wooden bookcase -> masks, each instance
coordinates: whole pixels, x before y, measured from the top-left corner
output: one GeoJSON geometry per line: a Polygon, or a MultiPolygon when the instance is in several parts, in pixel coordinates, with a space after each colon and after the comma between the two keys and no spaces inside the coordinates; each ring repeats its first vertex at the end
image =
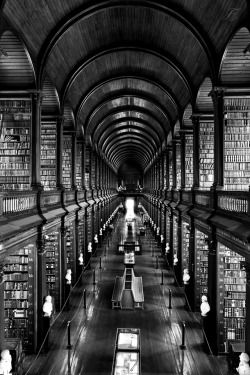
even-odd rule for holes
{"type": "Polygon", "coordinates": [[[225,120],[224,143],[225,160],[224,169],[224,190],[249,190],[250,164],[250,97],[225,97],[224,100],[225,120]]]}
{"type": "Polygon", "coordinates": [[[195,301],[196,311],[200,311],[201,297],[203,295],[208,295],[208,250],[209,252],[208,244],[206,240],[208,240],[208,236],[202,232],[195,228],[195,301]]]}
{"type": "Polygon", "coordinates": [[[178,228],[177,217],[175,216],[173,216],[173,256],[176,255],[177,255],[177,259],[179,255],[178,252],[178,228]]]}
{"type": "Polygon", "coordinates": [[[179,140],[176,144],[176,188],[179,189],[181,188],[181,145],[179,140]]]}
{"type": "Polygon", "coordinates": [[[0,177],[0,190],[26,190],[30,189],[31,182],[30,177],[31,164],[30,163],[31,157],[30,153],[31,147],[31,100],[26,98],[22,99],[17,98],[13,99],[9,99],[1,98],[0,101],[0,177]]]}
{"type": "Polygon", "coordinates": [[[64,134],[63,137],[63,143],[62,162],[62,179],[63,185],[65,189],[70,190],[72,186],[72,137],[73,136],[64,134]]]}
{"type": "Polygon", "coordinates": [[[221,243],[218,243],[219,269],[219,292],[219,330],[220,334],[219,341],[219,352],[228,352],[228,341],[240,340],[245,341],[245,321],[246,311],[245,307],[246,299],[246,274],[241,265],[246,260],[244,258],[221,243]]]}
{"type": "Polygon", "coordinates": [[[52,190],[56,188],[56,149],[57,143],[56,122],[48,122],[42,121],[41,124],[41,183],[44,187],[44,190],[52,190]]]}
{"type": "Polygon", "coordinates": [[[190,234],[189,229],[189,223],[182,221],[182,231],[181,229],[182,237],[182,263],[183,269],[187,268],[190,272],[189,267],[189,238],[190,234]]]}
{"type": "Polygon", "coordinates": [[[66,227],[65,246],[66,244],[66,267],[67,269],[71,269],[72,273],[72,282],[74,278],[76,273],[75,274],[76,268],[76,261],[75,242],[75,220],[73,219],[69,219],[71,220],[67,220],[66,227]]]}
{"type": "Polygon", "coordinates": [[[199,156],[200,164],[200,171],[199,169],[200,177],[200,189],[206,190],[210,188],[214,181],[214,121],[207,121],[201,120],[199,124],[199,148],[200,152],[199,156]]]}
{"type": "Polygon", "coordinates": [[[185,189],[191,189],[193,185],[193,134],[190,134],[186,133],[185,136],[185,189]]]}
{"type": "Polygon", "coordinates": [[[170,190],[173,186],[173,151],[171,148],[169,151],[169,188],[170,190]]]}
{"type": "Polygon", "coordinates": [[[36,251],[33,244],[21,248],[7,258],[7,262],[4,268],[4,277],[5,281],[4,300],[5,326],[5,338],[19,338],[23,340],[23,349],[29,351],[33,351],[35,342],[34,321],[34,305],[35,299],[34,294],[36,285],[34,280],[35,264],[35,260],[34,255],[36,251]]]}
{"type": "Polygon", "coordinates": [[[57,228],[47,234],[45,249],[46,253],[46,274],[47,294],[52,296],[54,298],[56,309],[59,309],[60,299],[60,258],[59,239],[60,233],[59,228],[57,228]]]}
{"type": "Polygon", "coordinates": [[[76,150],[76,185],[78,190],[81,190],[82,188],[82,143],[77,143],[76,150]]]}

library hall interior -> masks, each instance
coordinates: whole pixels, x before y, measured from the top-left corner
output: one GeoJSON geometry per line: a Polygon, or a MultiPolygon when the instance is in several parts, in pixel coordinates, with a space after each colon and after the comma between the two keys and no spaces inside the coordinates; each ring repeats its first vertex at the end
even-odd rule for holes
{"type": "Polygon", "coordinates": [[[0,5],[0,375],[244,375],[250,375],[250,0],[1,0],[0,5]]]}

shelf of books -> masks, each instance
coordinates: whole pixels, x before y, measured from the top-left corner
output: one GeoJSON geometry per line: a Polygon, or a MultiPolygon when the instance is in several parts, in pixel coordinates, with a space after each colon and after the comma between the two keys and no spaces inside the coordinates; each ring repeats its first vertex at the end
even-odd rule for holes
{"type": "Polygon", "coordinates": [[[201,298],[202,295],[208,295],[208,254],[209,250],[208,243],[208,236],[202,232],[195,228],[195,258],[196,256],[195,263],[195,279],[196,283],[195,288],[195,302],[196,310],[198,311],[200,310],[201,298]]]}
{"type": "Polygon", "coordinates": [[[34,345],[34,278],[35,264],[34,255],[36,251],[33,244],[20,248],[20,249],[7,258],[8,261],[4,268],[4,278],[5,282],[4,289],[4,303],[5,325],[5,338],[22,338],[24,350],[33,351],[34,345]]]}
{"type": "Polygon", "coordinates": [[[56,309],[59,309],[60,299],[59,301],[60,285],[60,271],[59,238],[60,233],[58,228],[57,228],[47,234],[46,242],[45,246],[46,256],[46,274],[47,294],[52,296],[54,298],[56,309]]]}
{"type": "Polygon", "coordinates": [[[189,223],[182,221],[182,226],[181,224],[182,230],[182,237],[181,235],[182,241],[182,247],[181,245],[182,251],[182,263],[183,269],[187,268],[190,272],[189,267],[189,240],[190,234],[189,227],[189,223]]]}
{"type": "Polygon", "coordinates": [[[199,129],[199,143],[200,147],[199,148],[200,152],[199,157],[200,169],[199,174],[200,172],[200,189],[206,190],[210,188],[214,181],[214,121],[208,121],[200,120],[199,129]]]}
{"type": "Polygon", "coordinates": [[[181,146],[180,142],[177,142],[176,145],[176,188],[179,189],[181,188],[181,146]]]}
{"type": "Polygon", "coordinates": [[[79,143],[78,141],[76,148],[76,185],[78,190],[81,190],[82,188],[82,143],[79,143]]]}
{"type": "Polygon", "coordinates": [[[185,189],[189,190],[190,189],[192,188],[193,184],[193,134],[187,133],[185,135],[185,189]]]}
{"type": "Polygon", "coordinates": [[[84,237],[85,226],[85,222],[83,218],[82,217],[79,221],[78,230],[78,258],[81,252],[82,253],[84,258],[84,241],[85,235],[84,237]]]}
{"type": "Polygon", "coordinates": [[[67,269],[71,269],[72,273],[72,280],[74,279],[76,266],[75,246],[75,219],[71,219],[66,221],[66,234],[65,238],[66,252],[66,267],[67,269]]]}
{"type": "Polygon", "coordinates": [[[64,133],[63,138],[63,142],[62,161],[62,179],[63,185],[66,189],[70,190],[72,186],[72,136],[70,135],[65,135],[64,133]]]}
{"type": "Polygon", "coordinates": [[[224,100],[225,120],[224,143],[225,160],[224,173],[224,190],[249,190],[250,164],[250,97],[225,97],[224,100]]]}
{"type": "Polygon", "coordinates": [[[161,226],[160,231],[162,235],[163,235],[165,231],[165,226],[164,228],[165,222],[165,208],[164,204],[162,204],[161,211],[161,219],[160,223],[161,221],[161,226]]]}
{"type": "Polygon", "coordinates": [[[219,269],[219,330],[220,334],[219,341],[219,352],[228,352],[228,341],[239,340],[245,341],[245,321],[246,311],[245,307],[246,299],[246,274],[241,265],[246,260],[244,258],[221,243],[218,243],[219,269]]]}
{"type": "Polygon", "coordinates": [[[173,185],[173,153],[172,149],[170,150],[169,151],[169,189],[172,189],[173,185]]]}
{"type": "Polygon", "coordinates": [[[178,259],[178,228],[177,217],[173,216],[173,259],[178,259]]]}
{"type": "Polygon", "coordinates": [[[0,100],[0,190],[26,190],[30,189],[31,179],[30,181],[31,170],[30,172],[31,165],[30,161],[31,157],[30,153],[31,147],[31,100],[27,99],[23,100],[15,99],[11,100],[2,98],[0,100]]]}
{"type": "Polygon", "coordinates": [[[170,243],[170,218],[167,210],[166,217],[166,242],[170,243]]]}
{"type": "Polygon", "coordinates": [[[163,161],[163,188],[164,190],[167,189],[167,158],[166,154],[164,154],[163,161]]]}
{"type": "Polygon", "coordinates": [[[87,208],[87,228],[88,232],[87,235],[88,243],[91,242],[92,242],[93,234],[93,230],[92,226],[93,218],[92,207],[88,207],[90,208],[87,208]]]}
{"type": "Polygon", "coordinates": [[[52,190],[56,188],[56,147],[57,143],[56,122],[46,122],[42,121],[41,124],[41,183],[44,187],[44,190],[52,190]]]}

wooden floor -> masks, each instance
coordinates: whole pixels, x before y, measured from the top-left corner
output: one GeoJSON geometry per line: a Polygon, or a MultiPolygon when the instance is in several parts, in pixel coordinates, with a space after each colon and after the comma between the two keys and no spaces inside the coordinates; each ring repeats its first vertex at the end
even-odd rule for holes
{"type": "Polygon", "coordinates": [[[203,334],[198,313],[194,314],[186,309],[183,289],[174,284],[174,276],[172,270],[167,270],[160,255],[160,250],[148,228],[145,237],[140,237],[142,241],[142,255],[136,255],[135,275],[143,278],[144,297],[145,301],[144,310],[126,310],[112,309],[111,300],[115,278],[122,275],[124,270],[123,256],[116,254],[116,248],[121,235],[131,241],[142,224],[140,217],[136,217],[131,233],[128,238],[127,226],[122,215],[117,222],[110,238],[105,238],[91,261],[91,270],[84,272],[83,285],[73,288],[70,298],[70,307],[57,315],[49,333],[49,351],[35,356],[26,356],[24,361],[22,374],[56,375],[60,374],[111,375],[113,355],[117,328],[140,328],[141,336],[141,369],[143,375],[163,374],[204,375],[231,374],[227,367],[225,358],[206,354],[203,347],[203,334]],[[185,322],[186,331],[185,340],[186,349],[181,349],[182,339],[182,322],[185,322]],[[172,294],[172,309],[169,309],[169,288],[172,294]],[[84,308],[84,288],[86,292],[86,308],[84,308]],[[94,268],[96,285],[93,285],[93,278],[94,268]],[[164,285],[162,285],[162,269],[164,277],[164,285]],[[70,321],[70,336],[67,327],[70,321]],[[72,349],[66,348],[70,342],[72,349]]]}

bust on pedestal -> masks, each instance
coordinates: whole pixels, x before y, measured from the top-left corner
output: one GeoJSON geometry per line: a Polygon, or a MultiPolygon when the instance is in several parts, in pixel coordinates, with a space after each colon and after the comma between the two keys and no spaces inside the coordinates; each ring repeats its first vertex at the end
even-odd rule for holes
{"type": "Polygon", "coordinates": [[[0,374],[3,375],[7,375],[11,373],[12,365],[12,358],[8,349],[6,349],[1,352],[0,367],[0,374]]]}
{"type": "Polygon", "coordinates": [[[240,354],[239,359],[240,357],[240,362],[238,368],[236,368],[236,370],[239,374],[240,375],[250,375],[249,357],[249,355],[248,354],[243,352],[243,353],[240,354]]]}
{"type": "Polygon", "coordinates": [[[47,297],[46,295],[45,301],[43,305],[43,337],[45,341],[44,342],[44,348],[47,352],[48,349],[49,343],[49,336],[48,332],[50,327],[50,319],[52,315],[53,311],[53,307],[52,298],[49,294],[47,297]]]}

